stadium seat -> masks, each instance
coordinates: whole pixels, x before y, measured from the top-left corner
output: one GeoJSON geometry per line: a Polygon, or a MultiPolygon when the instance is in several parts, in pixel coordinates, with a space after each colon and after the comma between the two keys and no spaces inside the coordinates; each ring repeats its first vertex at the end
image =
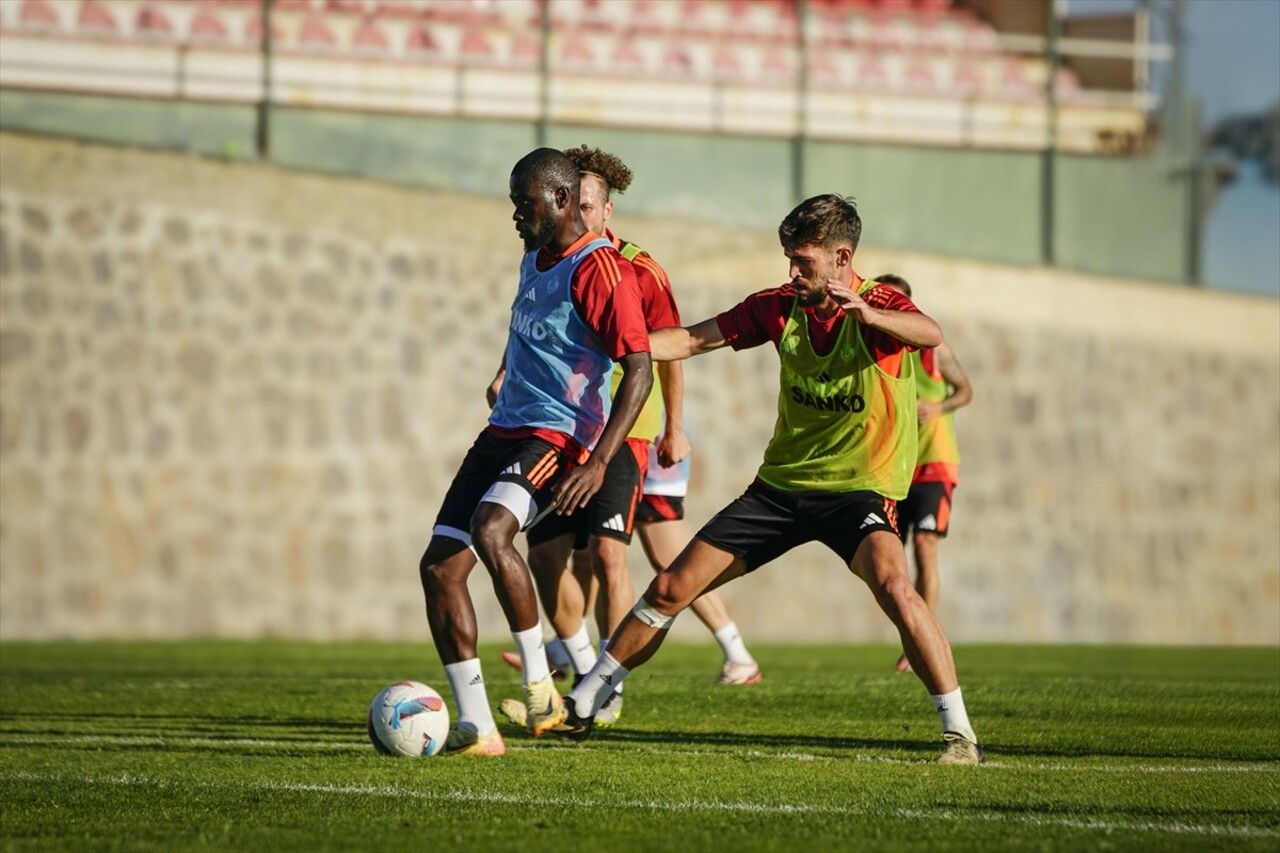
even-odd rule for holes
{"type": "Polygon", "coordinates": [[[617,70],[624,73],[643,73],[648,71],[650,67],[650,62],[645,50],[646,40],[640,38],[623,36],[619,39],[613,54],[613,61],[617,70]]]}
{"type": "MultiPolygon", "coordinates": [[[[244,44],[249,45],[260,45],[262,34],[262,15],[260,10],[254,10],[246,20],[244,28],[244,44]]],[[[285,17],[284,13],[280,13],[273,9],[272,22],[272,35],[273,43],[277,48],[285,46],[290,40],[285,26],[281,23],[281,19],[285,17]]]]}
{"type": "Polygon", "coordinates": [[[959,94],[971,96],[981,91],[984,86],[984,79],[977,61],[967,56],[960,56],[951,63],[952,71],[951,87],[959,94]]]}
{"type": "Polygon", "coordinates": [[[312,14],[303,19],[298,30],[298,46],[305,50],[330,50],[338,47],[339,41],[330,22],[331,17],[318,14],[312,14]]]}
{"type": "Polygon", "coordinates": [[[176,32],[176,27],[169,14],[169,10],[159,3],[147,3],[138,9],[133,28],[133,32],[139,36],[144,38],[157,40],[174,38],[176,32]]]}
{"type": "Polygon", "coordinates": [[[532,68],[541,64],[542,50],[541,33],[525,29],[520,29],[515,31],[509,45],[507,57],[507,64],[520,68],[532,68]]]}
{"type": "Polygon", "coordinates": [[[325,12],[355,15],[363,15],[374,12],[376,5],[376,0],[325,0],[325,12]]]}
{"type": "Polygon", "coordinates": [[[477,26],[473,26],[464,30],[459,45],[459,54],[462,62],[476,62],[480,64],[493,64],[496,58],[496,51],[492,40],[484,28],[477,26]]]}
{"type": "Polygon", "coordinates": [[[627,27],[630,31],[641,34],[663,34],[679,32],[682,24],[681,15],[683,6],[678,2],[664,2],[660,0],[631,0],[627,27]]]}
{"type": "Polygon", "coordinates": [[[793,39],[796,34],[796,23],[794,11],[790,6],[784,7],[789,14],[785,14],[781,5],[775,2],[760,2],[760,0],[729,0],[725,8],[725,17],[724,32],[732,38],[758,40],[793,39]]]}
{"type": "Polygon", "coordinates": [[[669,40],[664,45],[661,64],[659,69],[660,73],[666,76],[683,77],[691,77],[696,76],[698,68],[695,56],[689,45],[678,40],[669,40]]]}
{"type": "Polygon", "coordinates": [[[231,39],[230,31],[221,16],[210,8],[201,8],[196,11],[191,20],[188,33],[191,41],[200,43],[221,44],[230,43],[231,39]]]}
{"type": "Polygon", "coordinates": [[[760,77],[763,81],[778,83],[789,83],[795,80],[797,64],[794,48],[776,46],[764,49],[759,65],[760,77]]]}
{"type": "Polygon", "coordinates": [[[712,74],[714,79],[722,81],[736,81],[744,78],[745,66],[740,50],[731,42],[719,42],[712,50],[712,74]]]}
{"type": "Polygon", "coordinates": [[[854,88],[865,91],[878,91],[890,88],[890,81],[889,70],[885,59],[879,52],[872,52],[861,57],[857,62],[854,72],[854,88]]]}
{"type": "Polygon", "coordinates": [[[65,11],[66,7],[56,6],[48,0],[24,0],[18,14],[18,26],[25,30],[45,31],[64,30],[69,29],[68,22],[63,20],[60,12],[65,11]]]}
{"type": "Polygon", "coordinates": [[[386,26],[375,18],[363,18],[355,28],[351,41],[352,47],[359,52],[370,54],[383,54],[391,52],[392,39],[388,34],[386,26]]]}
{"type": "Polygon", "coordinates": [[[425,5],[421,0],[380,0],[374,13],[381,18],[393,18],[412,19],[422,17],[425,5]]]}
{"type": "Polygon", "coordinates": [[[501,23],[500,5],[494,0],[433,0],[430,4],[424,7],[424,15],[429,18],[453,22],[468,26],[475,26],[501,23]]]}
{"type": "Polygon", "coordinates": [[[404,46],[406,53],[413,56],[433,58],[447,58],[446,44],[441,36],[440,27],[424,24],[409,29],[404,46]]]}
{"type": "Polygon", "coordinates": [[[85,0],[79,7],[76,23],[77,30],[83,34],[98,36],[115,36],[120,34],[120,27],[110,8],[99,0],[85,0]]]}

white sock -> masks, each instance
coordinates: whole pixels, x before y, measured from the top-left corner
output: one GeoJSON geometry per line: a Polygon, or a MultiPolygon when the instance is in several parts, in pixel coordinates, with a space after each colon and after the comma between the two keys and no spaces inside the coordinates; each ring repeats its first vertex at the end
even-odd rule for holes
{"type": "Polygon", "coordinates": [[[458,713],[457,724],[470,728],[480,735],[489,734],[496,726],[488,702],[479,659],[474,658],[445,666],[445,672],[457,706],[458,713]]]}
{"type": "Polygon", "coordinates": [[[754,663],[754,659],[747,650],[736,623],[731,621],[713,634],[721,648],[726,662],[746,664],[754,663]]]}
{"type": "Polygon", "coordinates": [[[527,684],[543,680],[550,677],[550,672],[543,640],[541,624],[540,623],[527,630],[511,633],[522,661],[523,684],[527,684]]]}
{"type": "Polygon", "coordinates": [[[564,648],[574,670],[577,674],[582,675],[589,671],[597,659],[597,655],[589,634],[585,621],[574,635],[562,639],[557,638],[564,648]]]}
{"type": "Polygon", "coordinates": [[[579,715],[594,716],[599,710],[615,689],[619,688],[629,672],[608,654],[602,653],[590,670],[570,694],[574,703],[574,708],[579,715]]]}
{"type": "Polygon", "coordinates": [[[573,667],[573,660],[565,643],[560,637],[554,636],[546,645],[546,655],[550,669],[566,672],[573,667]]]}
{"type": "Polygon", "coordinates": [[[967,739],[976,744],[978,739],[969,721],[960,689],[958,686],[954,691],[946,694],[930,696],[941,717],[942,730],[944,734],[950,732],[962,735],[967,739]]]}
{"type": "MultiPolygon", "coordinates": [[[[609,640],[606,638],[601,640],[601,644],[600,654],[602,655],[607,651],[609,640]]],[[[617,684],[614,685],[614,691],[620,694],[623,692],[623,683],[619,680],[617,684]]]]}

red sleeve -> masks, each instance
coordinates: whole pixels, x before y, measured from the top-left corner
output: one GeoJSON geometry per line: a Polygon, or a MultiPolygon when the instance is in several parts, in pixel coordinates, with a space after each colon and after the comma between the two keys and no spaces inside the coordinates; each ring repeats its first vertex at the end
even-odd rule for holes
{"type": "MultiPolygon", "coordinates": [[[[869,350],[881,368],[891,375],[898,377],[901,357],[904,352],[914,351],[916,347],[904,343],[898,339],[880,330],[870,328],[863,326],[862,331],[864,340],[869,350]]],[[[919,309],[908,297],[889,287],[882,285],[877,285],[863,294],[863,299],[873,308],[921,313],[919,309]]]]}
{"type": "Polygon", "coordinates": [[[582,320],[596,335],[603,345],[605,354],[615,361],[630,353],[650,351],[639,290],[632,267],[613,247],[602,247],[589,254],[575,270],[572,286],[572,298],[582,320]]]}
{"type": "Polygon", "coordinates": [[[716,316],[717,324],[726,341],[736,350],[749,348],[771,342],[777,345],[790,313],[794,299],[794,289],[790,284],[777,288],[761,291],[749,296],[736,306],[716,316]]]}
{"type": "Polygon", "coordinates": [[[647,327],[652,330],[681,325],[679,313],[668,277],[660,265],[646,253],[640,253],[632,262],[640,293],[647,327]]]}

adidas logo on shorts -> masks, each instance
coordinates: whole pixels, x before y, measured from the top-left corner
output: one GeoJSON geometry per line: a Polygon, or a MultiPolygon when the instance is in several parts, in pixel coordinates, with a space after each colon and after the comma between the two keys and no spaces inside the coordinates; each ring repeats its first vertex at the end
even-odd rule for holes
{"type": "Polygon", "coordinates": [[[602,526],[607,529],[624,532],[626,528],[625,521],[620,513],[615,515],[603,523],[602,526]]]}
{"type": "Polygon", "coordinates": [[[502,471],[502,475],[507,475],[520,476],[522,473],[522,469],[520,463],[516,462],[502,471]]]}
{"type": "Polygon", "coordinates": [[[861,530],[873,525],[881,525],[888,524],[884,520],[875,513],[871,513],[863,521],[859,528],[861,530]]]}
{"type": "Polygon", "coordinates": [[[937,521],[935,515],[929,514],[917,523],[916,527],[920,530],[937,530],[937,521]]]}

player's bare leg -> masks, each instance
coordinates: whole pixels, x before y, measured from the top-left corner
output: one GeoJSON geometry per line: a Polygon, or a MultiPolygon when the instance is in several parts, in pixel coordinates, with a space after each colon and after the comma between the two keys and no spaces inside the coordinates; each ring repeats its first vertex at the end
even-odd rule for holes
{"type": "Polygon", "coordinates": [[[940,577],[938,569],[938,550],[940,538],[936,533],[924,531],[914,531],[912,537],[913,555],[915,559],[916,577],[915,588],[930,609],[936,613],[940,595],[940,577]]]}
{"type": "MultiPolygon", "coordinates": [[[[936,614],[940,595],[940,575],[938,569],[938,549],[940,537],[935,533],[923,531],[913,531],[912,544],[916,573],[915,588],[930,609],[936,614]]],[[[896,667],[899,672],[910,671],[911,665],[905,653],[898,660],[896,667]]]]}
{"type": "MultiPolygon", "coordinates": [[[[611,635],[627,614],[636,597],[626,557],[627,546],[623,541],[601,536],[593,536],[589,538],[588,547],[599,586],[595,605],[595,609],[602,653],[607,648],[611,635]]],[[[621,716],[623,706],[622,687],[620,682],[606,699],[598,715],[597,724],[606,727],[616,724],[621,716]]]]}
{"type": "Polygon", "coordinates": [[[433,639],[458,709],[458,716],[451,727],[442,751],[443,755],[500,756],[505,753],[505,745],[492,717],[476,652],[477,628],[474,606],[467,587],[467,580],[476,562],[476,557],[463,541],[449,537],[433,536],[420,562],[420,577],[426,602],[426,610],[433,639]]]}
{"type": "Polygon", "coordinates": [[[864,539],[850,564],[851,570],[868,584],[878,604],[898,629],[905,653],[915,672],[926,687],[942,719],[943,737],[947,744],[939,763],[973,764],[981,761],[982,754],[977,745],[977,738],[967,716],[957,678],[951,648],[940,623],[911,583],[907,573],[906,557],[900,539],[886,531],[875,531],[864,539]]]}
{"type": "Polygon", "coordinates": [[[474,606],[467,587],[467,580],[476,563],[476,557],[464,542],[449,537],[433,536],[420,562],[420,577],[426,602],[427,615],[434,643],[443,664],[448,665],[476,657],[477,627],[474,606]]]}
{"type": "Polygon", "coordinates": [[[600,584],[597,600],[597,609],[603,611],[606,621],[599,626],[601,638],[609,637],[628,612],[636,596],[627,564],[625,543],[615,539],[592,536],[588,544],[596,576],[600,584]]]}
{"type": "Polygon", "coordinates": [[[528,562],[542,605],[557,636],[562,637],[572,636],[582,626],[585,603],[581,589],[573,576],[566,569],[572,552],[573,534],[566,534],[529,548],[528,562]]]}
{"type": "Polygon", "coordinates": [[[742,559],[695,538],[668,569],[656,576],[644,594],[622,621],[611,638],[609,647],[570,695],[572,699],[570,719],[552,731],[574,740],[584,739],[590,732],[594,717],[615,689],[632,670],[649,660],[664,640],[675,617],[700,595],[744,574],[746,569],[742,559]]]}
{"type": "Polygon", "coordinates": [[[472,518],[472,544],[489,573],[523,662],[524,698],[528,711],[526,727],[536,737],[561,722],[565,715],[563,704],[552,680],[544,649],[537,600],[528,565],[513,544],[520,522],[509,509],[496,503],[482,502],[472,518]]]}
{"type": "MultiPolygon", "coordinates": [[[[722,598],[712,590],[696,598],[690,606],[698,618],[708,629],[720,644],[724,657],[719,683],[738,685],[755,684],[761,681],[760,668],[747,650],[722,598]]],[[[678,520],[666,520],[657,522],[642,523],[637,526],[641,544],[654,571],[660,573],[670,566],[691,538],[684,523],[678,520]]]]}

